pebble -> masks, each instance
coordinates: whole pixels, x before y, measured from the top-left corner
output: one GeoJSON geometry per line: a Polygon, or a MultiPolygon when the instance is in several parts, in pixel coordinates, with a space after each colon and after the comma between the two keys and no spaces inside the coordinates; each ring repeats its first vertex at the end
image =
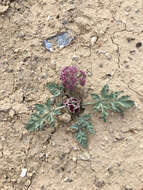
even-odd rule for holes
{"type": "Polygon", "coordinates": [[[98,37],[97,36],[93,36],[91,39],[91,41],[92,47],[97,41],[98,37]]]}
{"type": "Polygon", "coordinates": [[[124,138],[120,132],[115,132],[114,135],[114,141],[123,140],[124,138]]]}
{"type": "Polygon", "coordinates": [[[32,177],[33,175],[33,173],[31,172],[27,174],[28,177],[32,177]]]}
{"type": "Polygon", "coordinates": [[[125,190],[133,190],[133,188],[129,185],[128,184],[125,188],[125,190]]]}
{"type": "Polygon", "coordinates": [[[96,183],[96,187],[101,188],[105,185],[105,182],[102,180],[98,180],[96,183]]]}
{"type": "Polygon", "coordinates": [[[20,176],[21,177],[25,177],[27,172],[27,169],[25,168],[23,168],[21,173],[20,176]]]}
{"type": "Polygon", "coordinates": [[[69,123],[71,120],[71,115],[67,113],[62,114],[64,115],[59,116],[59,120],[64,122],[65,123],[69,123]]]}
{"type": "Polygon", "coordinates": [[[80,57],[75,55],[73,55],[72,58],[73,61],[79,61],[80,57]]]}
{"type": "Polygon", "coordinates": [[[128,37],[127,40],[129,44],[130,42],[135,40],[135,38],[128,37]]]}
{"type": "Polygon", "coordinates": [[[113,175],[113,169],[112,171],[113,167],[111,166],[109,166],[108,169],[107,169],[110,175],[113,175]]]}
{"type": "Polygon", "coordinates": [[[75,162],[78,160],[76,159],[78,158],[74,157],[71,159],[75,162]]]}
{"type": "Polygon", "coordinates": [[[143,45],[141,44],[143,43],[139,42],[137,43],[136,44],[136,48],[139,48],[143,45]]]}
{"type": "Polygon", "coordinates": [[[85,161],[89,161],[91,157],[89,153],[87,152],[86,152],[82,154],[78,157],[82,160],[85,161]]]}
{"type": "Polygon", "coordinates": [[[41,77],[43,79],[45,79],[47,77],[46,73],[43,73],[41,77]]]}
{"type": "Polygon", "coordinates": [[[105,54],[105,57],[109,60],[113,59],[112,58],[111,53],[110,55],[107,51],[105,54]]]}
{"type": "Polygon", "coordinates": [[[50,67],[52,70],[56,70],[56,65],[55,61],[51,61],[50,67]]]}
{"type": "Polygon", "coordinates": [[[131,55],[135,55],[136,51],[135,50],[131,50],[130,53],[131,55]]]}
{"type": "Polygon", "coordinates": [[[66,179],[65,177],[63,181],[66,182],[70,182],[74,181],[70,178],[66,177],[66,179]]]}
{"type": "Polygon", "coordinates": [[[53,140],[51,143],[54,148],[56,145],[56,144],[53,140]]]}
{"type": "Polygon", "coordinates": [[[1,14],[7,11],[9,7],[10,6],[4,6],[0,5],[0,14],[1,14]]]}
{"type": "Polygon", "coordinates": [[[93,75],[91,74],[93,73],[89,72],[87,73],[89,77],[93,75]]]}
{"type": "Polygon", "coordinates": [[[125,11],[128,12],[132,11],[131,10],[131,8],[132,7],[129,6],[125,7],[125,11]]]}
{"type": "Polygon", "coordinates": [[[23,31],[20,31],[18,34],[19,39],[20,38],[24,38],[25,35],[23,31]]]}

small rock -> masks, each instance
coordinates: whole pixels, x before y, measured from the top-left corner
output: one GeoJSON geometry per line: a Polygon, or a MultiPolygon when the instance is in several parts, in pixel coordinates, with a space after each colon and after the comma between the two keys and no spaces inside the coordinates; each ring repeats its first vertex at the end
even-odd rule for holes
{"type": "Polygon", "coordinates": [[[96,187],[101,188],[105,185],[105,182],[102,180],[98,180],[96,183],[96,187]]]}
{"type": "Polygon", "coordinates": [[[59,120],[64,122],[65,123],[69,123],[71,120],[71,115],[67,113],[62,114],[64,115],[59,116],[59,120]]]}
{"type": "Polygon", "coordinates": [[[31,173],[30,171],[27,175],[28,177],[32,177],[33,175],[32,171],[31,173]]]}
{"type": "Polygon", "coordinates": [[[51,61],[50,67],[52,70],[56,70],[56,65],[55,61],[51,61]]]}
{"type": "Polygon", "coordinates": [[[0,5],[0,14],[1,14],[7,11],[9,7],[10,6],[4,6],[0,5]]]}
{"type": "Polygon", "coordinates": [[[125,190],[133,190],[133,188],[129,185],[128,184],[125,188],[125,190]]]}
{"type": "Polygon", "coordinates": [[[111,53],[110,55],[107,51],[105,54],[105,57],[109,60],[113,59],[112,58],[111,53]]]}
{"type": "Polygon", "coordinates": [[[113,76],[109,73],[107,73],[106,75],[107,79],[109,76],[109,78],[113,76]]]}
{"type": "Polygon", "coordinates": [[[135,40],[135,38],[128,37],[127,40],[129,44],[130,42],[135,40]]]}
{"type": "Polygon", "coordinates": [[[46,73],[43,73],[41,77],[43,79],[47,77],[46,73]]]}
{"type": "Polygon", "coordinates": [[[110,175],[114,175],[113,174],[112,166],[109,166],[111,167],[107,167],[109,168],[107,169],[110,175]]]}
{"type": "Polygon", "coordinates": [[[56,144],[53,140],[51,143],[54,148],[56,145],[56,144]]]}
{"type": "Polygon", "coordinates": [[[125,139],[124,138],[120,132],[115,132],[114,135],[114,139],[115,137],[114,141],[117,141],[125,139]]]}
{"type": "Polygon", "coordinates": [[[97,36],[93,36],[91,39],[91,41],[92,47],[97,41],[98,37],[97,36]]]}
{"type": "Polygon", "coordinates": [[[78,158],[74,157],[72,158],[73,162],[76,162],[78,160],[76,159],[78,158]]]}
{"type": "Polygon", "coordinates": [[[59,156],[60,160],[63,160],[65,157],[66,155],[63,151],[59,156]]]}
{"type": "Polygon", "coordinates": [[[86,73],[89,75],[87,76],[92,76],[92,73],[90,72],[86,73]]]}
{"type": "Polygon", "coordinates": [[[125,11],[128,12],[132,11],[131,10],[131,8],[132,7],[129,6],[125,7],[125,11]]]}
{"type": "Polygon", "coordinates": [[[130,53],[131,55],[135,55],[136,51],[135,50],[131,50],[130,53]]]}
{"type": "Polygon", "coordinates": [[[82,160],[85,161],[89,161],[91,157],[89,153],[87,152],[86,152],[82,154],[78,157],[82,160]]]}
{"type": "Polygon", "coordinates": [[[20,176],[21,178],[22,176],[22,178],[26,176],[27,170],[26,168],[23,168],[21,173],[20,176]]]}
{"type": "Polygon", "coordinates": [[[80,57],[75,55],[73,55],[72,58],[73,61],[79,61],[80,57]]]}
{"type": "Polygon", "coordinates": [[[20,31],[18,34],[19,39],[20,38],[24,38],[25,35],[23,31],[20,31]]]}
{"type": "Polygon", "coordinates": [[[66,179],[65,177],[63,181],[66,182],[70,182],[74,181],[70,178],[66,177],[66,179]]]}
{"type": "Polygon", "coordinates": [[[140,48],[142,45],[141,41],[140,43],[139,41],[136,45],[136,48],[140,48]]]}

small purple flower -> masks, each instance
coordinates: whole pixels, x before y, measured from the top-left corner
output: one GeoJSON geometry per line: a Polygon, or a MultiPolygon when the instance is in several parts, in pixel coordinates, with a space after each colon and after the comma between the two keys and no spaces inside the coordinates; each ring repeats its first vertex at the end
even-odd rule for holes
{"type": "Polygon", "coordinates": [[[69,112],[74,113],[78,113],[80,110],[80,104],[79,100],[73,97],[66,99],[63,104],[68,108],[69,112]]]}
{"type": "Polygon", "coordinates": [[[86,75],[85,72],[81,71],[83,70],[77,70],[79,69],[75,66],[69,66],[65,67],[62,71],[60,77],[61,82],[62,81],[64,87],[69,90],[73,90],[79,83],[82,86],[86,85],[85,84],[86,79],[86,75]]]}

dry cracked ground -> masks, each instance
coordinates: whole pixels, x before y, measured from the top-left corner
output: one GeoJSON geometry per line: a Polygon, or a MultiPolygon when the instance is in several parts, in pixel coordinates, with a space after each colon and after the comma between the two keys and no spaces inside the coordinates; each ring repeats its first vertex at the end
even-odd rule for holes
{"type": "MultiPolygon", "coordinates": [[[[87,0],[16,0],[12,1],[4,0],[0,0],[0,112],[0,190],[92,190],[143,190],[143,45],[143,2],[140,0],[87,0]],[[89,145],[88,149],[82,149],[74,140],[72,134],[66,130],[68,126],[64,124],[55,130],[48,128],[44,131],[33,133],[26,132],[25,125],[33,109],[34,103],[42,103],[50,96],[45,86],[48,81],[58,81],[60,70],[66,65],[77,65],[87,73],[87,79],[86,92],[99,92],[103,85],[107,83],[112,90],[124,90],[125,94],[130,95],[135,102],[135,106],[123,117],[115,114],[110,117],[107,123],[103,122],[98,115],[91,118],[97,133],[89,138],[89,145]],[[73,33],[75,38],[73,43],[69,46],[57,52],[53,53],[48,52],[42,45],[43,40],[61,31],[65,31],[70,29],[73,33]],[[24,167],[27,169],[26,175],[21,178],[21,173],[24,167]]],[[[91,96],[87,96],[87,101],[91,96]]]]}

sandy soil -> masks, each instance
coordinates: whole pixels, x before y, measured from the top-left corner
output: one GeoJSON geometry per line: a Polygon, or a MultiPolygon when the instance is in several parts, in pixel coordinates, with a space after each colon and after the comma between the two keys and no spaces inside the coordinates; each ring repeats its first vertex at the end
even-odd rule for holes
{"type": "Polygon", "coordinates": [[[138,47],[139,42],[143,43],[143,6],[141,0],[87,0],[18,0],[14,1],[0,0],[0,112],[0,190],[92,190],[139,190],[143,189],[143,81],[143,47],[138,47]],[[77,145],[71,134],[66,131],[64,126],[59,126],[56,132],[48,128],[44,131],[35,133],[26,132],[25,125],[28,120],[34,104],[43,102],[50,96],[45,86],[48,81],[58,81],[59,73],[62,67],[72,64],[76,64],[87,73],[87,89],[91,92],[99,92],[105,83],[108,83],[111,89],[116,90],[123,90],[136,102],[136,106],[132,109],[122,118],[118,115],[112,115],[106,124],[97,116],[91,117],[97,133],[89,139],[89,148],[84,150],[77,145]],[[73,44],[58,52],[54,53],[50,53],[41,45],[43,40],[50,36],[55,34],[60,31],[65,31],[69,29],[73,32],[75,39],[73,44]],[[25,177],[19,177],[23,168],[27,168],[27,173],[25,177]],[[97,37],[97,41],[93,44],[92,37],[97,37]]]}

